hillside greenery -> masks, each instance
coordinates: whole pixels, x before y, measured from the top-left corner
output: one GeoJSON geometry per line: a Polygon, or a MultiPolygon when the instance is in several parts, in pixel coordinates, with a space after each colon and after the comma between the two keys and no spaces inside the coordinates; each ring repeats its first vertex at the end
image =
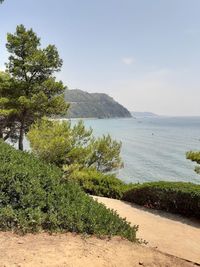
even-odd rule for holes
{"type": "Polygon", "coordinates": [[[65,176],[66,179],[74,181],[81,186],[82,189],[87,193],[92,194],[90,195],[102,196],[110,198],[118,199],[122,199],[125,192],[131,188],[132,188],[132,185],[124,183],[124,182],[119,179],[113,174],[103,174],[94,169],[88,169],[87,168],[80,170],[76,169],[72,169],[74,170],[69,172],[65,176]]]}
{"type": "Polygon", "coordinates": [[[123,200],[141,205],[147,208],[161,210],[169,212],[183,215],[187,217],[191,217],[200,218],[200,185],[191,183],[181,182],[165,182],[167,181],[152,182],[140,184],[127,184],[119,179],[114,175],[108,174],[104,174],[100,173],[95,170],[86,170],[88,169],[80,171],[76,170],[72,172],[66,177],[76,182],[86,192],[93,195],[101,196],[123,200]]]}
{"type": "Polygon", "coordinates": [[[192,217],[200,218],[200,185],[191,183],[181,182],[166,182],[162,181],[160,182],[156,182],[146,183],[138,185],[134,188],[129,190],[123,195],[123,199],[127,201],[135,203],[150,208],[162,210],[169,212],[180,214],[185,216],[192,217]]]}
{"type": "Polygon", "coordinates": [[[68,112],[67,115],[68,118],[116,118],[131,117],[131,113],[124,107],[118,103],[112,98],[109,96],[105,94],[99,93],[89,93],[81,90],[75,89],[71,90],[66,90],[65,93],[65,99],[67,103],[70,103],[70,107],[68,112]]]}
{"type": "Polygon", "coordinates": [[[98,203],[88,196],[75,184],[62,178],[62,173],[60,169],[52,165],[45,163],[39,159],[30,154],[16,150],[0,140],[0,230],[12,230],[23,233],[30,232],[36,232],[44,230],[52,232],[64,232],[68,231],[80,233],[112,236],[117,235],[124,237],[132,241],[136,241],[136,236],[137,226],[131,227],[129,223],[124,219],[120,218],[113,210],[106,209],[104,205],[98,203]]]}

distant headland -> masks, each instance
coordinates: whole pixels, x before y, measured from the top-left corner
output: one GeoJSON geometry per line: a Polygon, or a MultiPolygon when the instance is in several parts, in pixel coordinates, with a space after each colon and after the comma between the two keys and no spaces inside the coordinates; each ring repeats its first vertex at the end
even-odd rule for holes
{"type": "Polygon", "coordinates": [[[71,90],[66,90],[65,94],[65,98],[66,102],[70,103],[70,107],[67,116],[69,118],[128,118],[132,117],[132,116],[128,109],[127,109],[123,106],[117,102],[111,97],[106,94],[102,93],[89,93],[85,91],[83,91],[79,89],[73,89],[71,90]]]}

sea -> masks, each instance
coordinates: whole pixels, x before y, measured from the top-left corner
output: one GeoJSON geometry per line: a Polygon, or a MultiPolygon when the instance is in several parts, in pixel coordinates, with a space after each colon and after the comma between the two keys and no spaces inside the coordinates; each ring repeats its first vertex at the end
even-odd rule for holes
{"type": "Polygon", "coordinates": [[[169,181],[183,181],[192,182],[200,184],[200,176],[194,172],[195,163],[192,162],[186,159],[186,152],[191,150],[200,151],[200,117],[164,117],[145,117],[135,118],[113,119],[88,119],[84,120],[86,126],[92,128],[95,136],[100,136],[104,134],[110,134],[115,139],[122,142],[122,149],[121,153],[124,163],[124,168],[118,171],[117,172],[117,176],[121,179],[126,182],[140,183],[150,181],[158,181],[162,180],[169,181]]]}
{"type": "MultiPolygon", "coordinates": [[[[124,167],[116,172],[116,175],[122,180],[126,182],[139,183],[151,181],[158,181],[162,180],[169,181],[185,181],[200,184],[200,176],[194,172],[195,163],[192,162],[186,159],[186,152],[191,150],[200,151],[200,117],[168,117],[160,116],[158,117],[120,118],[118,119],[84,119],[85,126],[93,128],[93,133],[96,137],[105,134],[110,134],[112,138],[122,142],[122,146],[121,155],[124,162],[124,167]]],[[[27,141],[24,148],[29,149],[27,141]]],[[[72,124],[76,123],[77,120],[72,120],[72,124]]]]}

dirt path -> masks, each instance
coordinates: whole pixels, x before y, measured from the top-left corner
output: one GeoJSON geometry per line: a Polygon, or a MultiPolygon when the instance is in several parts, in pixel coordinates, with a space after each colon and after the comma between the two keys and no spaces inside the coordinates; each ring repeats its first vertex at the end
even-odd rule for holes
{"type": "Polygon", "coordinates": [[[94,197],[107,206],[117,211],[122,217],[126,217],[131,223],[140,225],[138,237],[145,239],[149,242],[148,247],[134,244],[128,241],[116,237],[110,240],[106,239],[102,240],[94,237],[86,238],[79,235],[65,234],[49,235],[45,233],[34,235],[30,234],[23,236],[19,236],[10,232],[0,232],[0,267],[95,267],[133,267],[137,266],[152,267],[190,267],[195,265],[179,258],[183,258],[195,262],[200,263],[200,224],[194,223],[181,217],[167,214],[162,212],[150,211],[143,208],[120,201],[106,198],[94,197]],[[168,253],[175,256],[167,255],[168,253]]]}
{"type": "Polygon", "coordinates": [[[161,251],[182,258],[190,260],[196,262],[200,264],[200,222],[192,223],[189,219],[185,219],[179,216],[169,214],[164,212],[152,211],[139,206],[117,200],[101,197],[93,197],[104,204],[108,207],[112,209],[116,210],[121,217],[126,217],[129,222],[139,225],[138,237],[144,239],[148,241],[148,246],[157,248],[161,251]]]}
{"type": "Polygon", "coordinates": [[[133,267],[137,266],[150,267],[190,267],[194,265],[172,256],[165,255],[153,249],[137,245],[125,240],[121,240],[120,238],[113,238],[110,240],[102,240],[94,237],[90,238],[84,238],[78,235],[66,234],[51,235],[45,234],[39,234],[33,235],[29,234],[22,237],[11,233],[4,233],[0,232],[0,267],[133,267]]]}

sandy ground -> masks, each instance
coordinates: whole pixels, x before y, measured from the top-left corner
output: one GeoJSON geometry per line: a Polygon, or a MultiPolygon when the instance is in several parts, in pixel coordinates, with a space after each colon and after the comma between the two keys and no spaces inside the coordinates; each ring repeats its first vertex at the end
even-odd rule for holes
{"type": "Polygon", "coordinates": [[[67,234],[48,235],[44,233],[33,235],[29,234],[22,237],[11,233],[6,233],[0,232],[0,267],[47,267],[118,267],[132,267],[136,266],[155,267],[179,267],[177,266],[186,267],[194,266],[193,264],[171,256],[165,255],[153,249],[134,244],[130,242],[116,237],[109,240],[106,239],[102,240],[94,237],[84,238],[79,235],[67,234]]]}
{"type": "Polygon", "coordinates": [[[161,251],[175,256],[196,262],[200,264],[200,222],[193,222],[180,216],[170,214],[165,212],[149,210],[139,206],[117,200],[101,197],[93,197],[100,202],[104,203],[107,207],[116,210],[121,217],[126,217],[131,224],[135,224],[139,225],[138,237],[144,239],[148,242],[148,246],[156,248],[161,251]]]}
{"type": "Polygon", "coordinates": [[[162,212],[148,210],[139,206],[113,199],[94,197],[99,201],[105,204],[106,206],[115,210],[133,224],[138,224],[139,228],[138,237],[149,241],[148,246],[137,245],[117,237],[110,239],[99,239],[95,237],[85,237],[73,234],[57,234],[51,235],[44,233],[34,235],[30,234],[24,236],[20,236],[10,232],[0,232],[0,267],[82,267],[132,267],[136,266],[157,267],[184,267],[195,266],[194,262],[200,264],[200,223],[191,221],[178,216],[172,215],[162,212]]]}

